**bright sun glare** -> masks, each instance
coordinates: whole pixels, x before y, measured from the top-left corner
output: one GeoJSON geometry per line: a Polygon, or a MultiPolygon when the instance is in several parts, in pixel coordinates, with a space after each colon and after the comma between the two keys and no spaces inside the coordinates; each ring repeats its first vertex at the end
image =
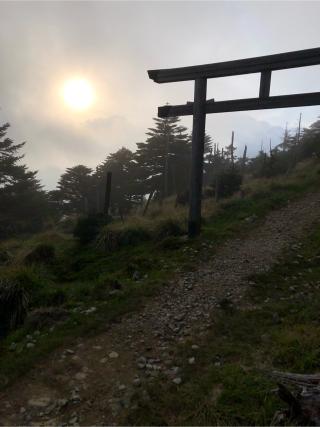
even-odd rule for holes
{"type": "Polygon", "coordinates": [[[63,98],[65,103],[71,108],[75,110],[80,110],[78,111],[84,110],[88,108],[92,105],[94,98],[94,94],[93,89],[91,85],[87,80],[79,78],[75,78],[69,80],[64,83],[63,88],[63,98]]]}

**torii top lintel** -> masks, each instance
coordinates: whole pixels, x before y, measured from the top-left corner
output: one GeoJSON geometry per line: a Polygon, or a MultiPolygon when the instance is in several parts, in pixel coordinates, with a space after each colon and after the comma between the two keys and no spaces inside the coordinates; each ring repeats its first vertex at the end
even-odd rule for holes
{"type": "Polygon", "coordinates": [[[190,80],[194,80],[200,78],[213,78],[222,77],[245,74],[257,73],[265,71],[272,71],[320,64],[320,48],[314,48],[312,49],[302,50],[270,55],[210,64],[183,67],[167,69],[151,70],[148,71],[149,78],[158,83],[165,83],[190,80]]]}
{"type": "MultiPolygon", "coordinates": [[[[274,96],[270,96],[271,75],[272,71],[316,65],[320,65],[320,48],[309,49],[245,59],[224,62],[186,67],[167,69],[153,70],[149,70],[148,74],[151,79],[158,83],[164,83],[191,80],[205,80],[211,78],[223,77],[246,74],[261,73],[260,84],[259,97],[255,98],[239,99],[215,102],[214,100],[206,100],[204,110],[205,113],[218,113],[240,111],[265,109],[320,105],[320,92],[294,94],[290,95],[274,96]]],[[[194,106],[191,101],[186,104],[171,106],[169,105],[158,107],[158,117],[166,117],[192,115],[194,106]]]]}

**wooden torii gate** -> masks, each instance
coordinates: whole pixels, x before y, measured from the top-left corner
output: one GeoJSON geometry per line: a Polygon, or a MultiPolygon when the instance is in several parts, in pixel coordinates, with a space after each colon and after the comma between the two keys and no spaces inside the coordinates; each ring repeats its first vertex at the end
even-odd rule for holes
{"type": "Polygon", "coordinates": [[[270,96],[271,71],[316,65],[320,65],[320,48],[311,49],[238,60],[202,65],[168,69],[152,70],[148,71],[149,78],[158,83],[166,83],[191,80],[195,80],[194,93],[194,102],[188,102],[184,105],[162,106],[158,108],[158,117],[168,117],[193,115],[192,146],[192,156],[188,231],[190,238],[200,234],[201,222],[201,209],[203,162],[205,127],[206,114],[252,110],[305,106],[320,105],[320,92],[306,93],[277,96],[270,96]],[[206,100],[207,79],[213,78],[249,74],[261,72],[259,98],[237,99],[217,102],[212,99],[206,100]]]}

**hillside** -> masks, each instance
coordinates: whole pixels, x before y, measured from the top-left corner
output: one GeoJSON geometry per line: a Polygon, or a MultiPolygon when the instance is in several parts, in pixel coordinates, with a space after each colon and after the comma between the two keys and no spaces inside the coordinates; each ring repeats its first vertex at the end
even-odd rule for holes
{"type": "Polygon", "coordinates": [[[263,372],[275,369],[313,374],[319,367],[318,324],[320,271],[319,258],[319,243],[320,181],[318,160],[313,160],[301,165],[289,175],[275,180],[257,180],[247,184],[244,198],[235,197],[215,206],[208,206],[202,237],[191,242],[180,235],[182,216],[170,220],[162,218],[160,222],[150,218],[143,222],[113,227],[113,232],[121,236],[120,247],[105,252],[98,246],[78,247],[68,235],[48,233],[23,241],[8,241],[1,246],[12,252],[15,261],[11,265],[0,267],[2,280],[19,280],[28,285],[33,297],[29,321],[2,341],[0,357],[2,392],[0,396],[0,424],[11,425],[36,423],[42,425],[63,424],[74,425],[105,424],[172,425],[271,424],[275,411],[284,406],[273,391],[276,384],[263,372]],[[25,256],[43,241],[55,246],[56,256],[52,264],[24,265],[25,256]],[[132,237],[128,248],[123,235],[132,237]]]}

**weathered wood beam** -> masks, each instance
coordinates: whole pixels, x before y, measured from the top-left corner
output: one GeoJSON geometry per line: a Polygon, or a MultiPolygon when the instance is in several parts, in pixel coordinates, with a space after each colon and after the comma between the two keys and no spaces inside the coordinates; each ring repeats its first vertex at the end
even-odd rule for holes
{"type": "Polygon", "coordinates": [[[206,101],[207,79],[197,79],[195,82],[194,94],[193,117],[192,146],[191,169],[190,194],[190,202],[188,228],[188,233],[189,237],[194,237],[200,233],[201,225],[201,211],[202,191],[203,169],[204,142],[205,136],[206,106],[206,101]]]}
{"type": "Polygon", "coordinates": [[[269,70],[267,71],[263,71],[261,74],[260,83],[259,98],[265,98],[269,97],[270,93],[271,79],[271,71],[269,70]]]}
{"type": "Polygon", "coordinates": [[[200,78],[212,78],[254,73],[259,73],[265,71],[279,70],[320,64],[320,48],[310,49],[290,52],[264,56],[231,61],[209,64],[185,67],[167,69],[149,70],[148,72],[149,78],[158,83],[164,83],[180,81],[193,80],[200,78]]]}
{"type": "Polygon", "coordinates": [[[112,172],[107,172],[106,177],[106,187],[105,191],[104,210],[104,214],[107,215],[109,214],[110,205],[111,195],[111,188],[112,176],[112,172]]]}
{"type": "MultiPolygon", "coordinates": [[[[275,96],[264,98],[254,98],[230,100],[226,101],[206,102],[206,113],[218,113],[266,109],[279,108],[298,107],[307,106],[320,105],[320,92],[315,92],[313,93],[308,93],[287,95],[275,96]]],[[[193,103],[187,103],[187,104],[171,106],[164,106],[158,107],[158,117],[168,117],[192,115],[193,113],[193,103]]]]}

